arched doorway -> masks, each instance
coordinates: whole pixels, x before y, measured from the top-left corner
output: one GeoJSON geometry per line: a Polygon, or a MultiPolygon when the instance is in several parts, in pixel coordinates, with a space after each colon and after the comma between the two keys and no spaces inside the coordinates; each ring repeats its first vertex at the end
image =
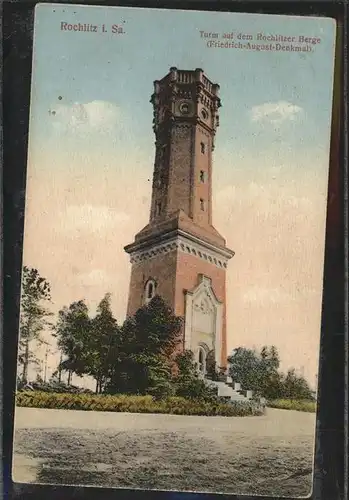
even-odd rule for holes
{"type": "Polygon", "coordinates": [[[215,352],[214,350],[210,350],[207,354],[206,359],[206,373],[207,377],[213,380],[216,380],[217,371],[216,367],[215,356],[215,352]]]}
{"type": "Polygon", "coordinates": [[[206,374],[206,362],[207,354],[205,349],[203,346],[199,346],[198,353],[198,370],[200,375],[205,376],[206,374]]]}

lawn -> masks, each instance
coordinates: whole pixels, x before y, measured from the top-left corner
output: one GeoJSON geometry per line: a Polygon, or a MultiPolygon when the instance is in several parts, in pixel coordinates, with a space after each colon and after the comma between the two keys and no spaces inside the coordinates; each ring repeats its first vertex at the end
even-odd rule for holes
{"type": "Polygon", "coordinates": [[[301,411],[306,412],[315,413],[317,404],[316,401],[303,400],[285,399],[280,399],[278,400],[273,400],[268,403],[268,407],[273,408],[289,410],[301,411]]]}

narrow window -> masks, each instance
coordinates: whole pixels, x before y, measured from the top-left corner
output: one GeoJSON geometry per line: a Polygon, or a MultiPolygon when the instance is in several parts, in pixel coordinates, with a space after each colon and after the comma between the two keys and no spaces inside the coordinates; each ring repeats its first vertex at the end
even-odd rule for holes
{"type": "Polygon", "coordinates": [[[205,182],[205,172],[204,170],[200,170],[200,182],[203,183],[205,182]]]}
{"type": "Polygon", "coordinates": [[[205,209],[205,203],[203,199],[201,197],[200,202],[200,207],[203,212],[205,209]]]}
{"type": "Polygon", "coordinates": [[[201,149],[201,153],[204,154],[205,154],[206,148],[205,149],[205,145],[202,141],[200,144],[201,149]]]}
{"type": "Polygon", "coordinates": [[[152,300],[155,295],[155,283],[153,280],[149,280],[146,284],[145,288],[145,292],[144,297],[145,297],[144,301],[146,305],[147,304],[152,300]]]}
{"type": "Polygon", "coordinates": [[[152,299],[153,298],[153,294],[154,286],[152,282],[151,281],[148,285],[147,297],[148,299],[152,299]]]}
{"type": "Polygon", "coordinates": [[[158,217],[161,213],[161,202],[158,202],[156,205],[156,214],[158,217]]]}

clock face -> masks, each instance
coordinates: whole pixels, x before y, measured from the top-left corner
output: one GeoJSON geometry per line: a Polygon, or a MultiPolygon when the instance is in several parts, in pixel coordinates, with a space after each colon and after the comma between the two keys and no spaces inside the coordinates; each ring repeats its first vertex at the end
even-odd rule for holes
{"type": "Polygon", "coordinates": [[[179,106],[179,110],[182,115],[186,115],[190,114],[191,110],[191,106],[189,102],[181,102],[179,106]]]}
{"type": "Polygon", "coordinates": [[[207,120],[209,116],[208,111],[204,108],[202,108],[201,111],[201,117],[203,120],[207,120]]]}

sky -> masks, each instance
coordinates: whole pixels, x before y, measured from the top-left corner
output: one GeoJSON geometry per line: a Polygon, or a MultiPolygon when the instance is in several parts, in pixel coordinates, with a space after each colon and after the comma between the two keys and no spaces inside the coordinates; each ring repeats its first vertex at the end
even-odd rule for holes
{"type": "MultiPolygon", "coordinates": [[[[37,269],[51,283],[54,312],[76,300],[85,299],[93,312],[106,292],[111,292],[113,312],[121,324],[125,316],[130,273],[129,257],[122,249],[148,221],[154,153],[151,97],[154,81],[166,75],[171,66],[186,69],[202,68],[210,80],[219,83],[222,105],[213,161],[213,223],[235,253],[227,272],[227,302],[228,352],[239,346],[258,348],[266,344],[278,346],[284,371],[291,367],[301,370],[311,383],[315,384],[318,362],[331,108],[335,24],[329,19],[243,14],[156,10],[43,4],[36,7],[27,178],[24,263],[37,269]],[[207,47],[208,39],[201,36],[200,32],[264,34],[321,38],[310,52],[264,51],[207,47]],[[99,33],[61,30],[62,23],[97,25],[99,33]],[[124,34],[112,34],[113,23],[123,27],[124,34]],[[101,33],[103,23],[108,31],[101,33]]],[[[49,356],[49,369],[57,364],[57,354],[49,356]]]]}

